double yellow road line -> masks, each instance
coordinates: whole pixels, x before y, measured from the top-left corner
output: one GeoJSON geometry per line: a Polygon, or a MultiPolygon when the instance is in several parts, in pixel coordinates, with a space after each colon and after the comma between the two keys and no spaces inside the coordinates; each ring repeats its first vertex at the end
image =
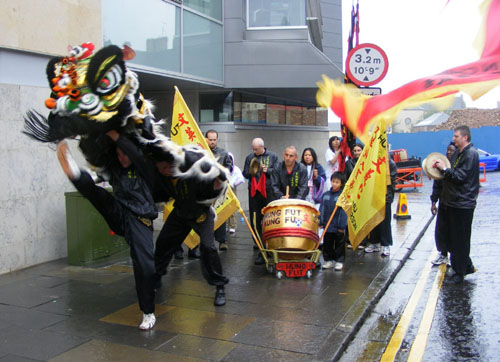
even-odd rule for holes
{"type": "MultiPolygon", "coordinates": [[[[420,300],[431,271],[432,267],[431,261],[433,256],[431,255],[427,261],[425,266],[413,292],[398,324],[395,329],[393,334],[380,361],[386,362],[393,361],[400,348],[414,313],[417,305],[420,300]]],[[[438,297],[446,271],[446,264],[440,265],[429,295],[419,328],[415,339],[412,345],[407,361],[422,361],[422,360],[433,319],[438,297]]]]}

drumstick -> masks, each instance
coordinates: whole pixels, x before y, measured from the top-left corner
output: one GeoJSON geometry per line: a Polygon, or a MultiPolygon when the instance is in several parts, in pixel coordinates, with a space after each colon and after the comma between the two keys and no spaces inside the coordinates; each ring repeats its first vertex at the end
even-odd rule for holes
{"type": "Polygon", "coordinates": [[[287,199],[289,195],[289,187],[287,184],[286,189],[286,195],[285,195],[287,199]]]}
{"type": "Polygon", "coordinates": [[[322,242],[328,228],[338,208],[338,205],[335,205],[334,211],[332,213],[325,227],[321,237],[318,241],[315,248],[317,249],[318,247],[321,243],[322,242]]]}

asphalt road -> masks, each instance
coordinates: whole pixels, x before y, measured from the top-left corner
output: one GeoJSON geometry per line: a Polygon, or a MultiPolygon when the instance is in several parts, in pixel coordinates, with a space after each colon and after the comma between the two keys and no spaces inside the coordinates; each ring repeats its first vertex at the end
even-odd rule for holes
{"type": "MultiPolygon", "coordinates": [[[[471,246],[471,257],[478,271],[466,278],[464,284],[452,285],[447,283],[446,267],[432,267],[429,261],[437,255],[434,244],[434,220],[404,266],[346,350],[340,361],[473,361],[500,361],[500,282],[499,256],[500,214],[497,209],[500,202],[500,172],[489,172],[487,176],[487,182],[482,184],[474,216],[471,246]]],[[[430,181],[420,192],[430,194],[430,181]]]]}

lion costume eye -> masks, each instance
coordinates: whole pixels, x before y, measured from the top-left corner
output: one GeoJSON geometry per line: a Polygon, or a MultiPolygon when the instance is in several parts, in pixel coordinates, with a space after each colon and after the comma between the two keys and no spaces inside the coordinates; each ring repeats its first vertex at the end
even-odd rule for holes
{"type": "Polygon", "coordinates": [[[123,80],[123,75],[122,68],[118,65],[114,65],[98,83],[96,90],[99,94],[108,94],[114,91],[118,87],[119,87],[123,80]]]}
{"type": "Polygon", "coordinates": [[[87,93],[81,97],[79,108],[83,111],[89,115],[94,115],[100,112],[102,108],[102,103],[97,95],[96,95],[92,93],[87,93]]]}

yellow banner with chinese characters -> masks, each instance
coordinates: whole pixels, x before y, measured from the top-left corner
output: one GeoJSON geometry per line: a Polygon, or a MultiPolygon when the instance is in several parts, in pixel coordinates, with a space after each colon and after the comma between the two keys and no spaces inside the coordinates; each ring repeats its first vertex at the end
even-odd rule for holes
{"type": "MultiPolygon", "coordinates": [[[[171,140],[180,145],[194,145],[209,151],[211,153],[205,138],[202,133],[194,118],[177,87],[175,87],[175,92],[171,128],[170,134],[171,140]]],[[[214,230],[219,227],[233,214],[240,209],[240,203],[236,196],[230,187],[228,186],[224,201],[216,206],[217,217],[214,224],[214,230]]],[[[191,249],[197,246],[200,241],[199,237],[192,229],[190,233],[183,242],[191,249]]],[[[168,215],[173,209],[173,199],[164,204],[164,221],[168,215]]]]}
{"type": "Polygon", "coordinates": [[[375,126],[370,138],[357,162],[355,167],[341,194],[338,199],[337,205],[345,211],[348,217],[348,226],[349,238],[354,249],[360,244],[363,240],[385,217],[385,207],[386,187],[390,182],[389,171],[388,148],[385,125],[384,121],[375,126]]]}

